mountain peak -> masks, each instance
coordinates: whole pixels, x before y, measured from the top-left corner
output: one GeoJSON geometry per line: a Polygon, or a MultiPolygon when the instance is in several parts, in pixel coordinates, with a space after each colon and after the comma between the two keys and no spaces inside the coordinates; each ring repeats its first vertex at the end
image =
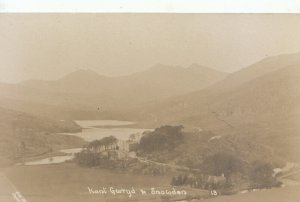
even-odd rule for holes
{"type": "Polygon", "coordinates": [[[96,72],[92,70],[88,69],[80,69],[75,71],[74,71],[68,74],[61,79],[62,80],[86,80],[84,79],[92,80],[99,79],[101,76],[96,72]]]}
{"type": "Polygon", "coordinates": [[[197,64],[198,63],[192,63],[191,65],[186,68],[189,69],[196,69],[194,70],[198,69],[196,70],[201,69],[213,69],[211,68],[197,64]]]}
{"type": "Polygon", "coordinates": [[[200,65],[196,63],[194,63],[192,64],[186,68],[189,71],[196,72],[208,75],[211,74],[215,74],[226,75],[227,73],[217,70],[216,69],[205,66],[200,65]]]}
{"type": "Polygon", "coordinates": [[[156,71],[169,70],[179,69],[183,69],[182,67],[178,66],[174,66],[162,64],[159,63],[153,66],[148,70],[152,71],[156,71]]]}

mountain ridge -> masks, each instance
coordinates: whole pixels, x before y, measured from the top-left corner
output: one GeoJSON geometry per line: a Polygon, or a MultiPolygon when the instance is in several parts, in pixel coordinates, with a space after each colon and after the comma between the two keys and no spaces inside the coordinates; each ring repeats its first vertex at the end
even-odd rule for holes
{"type": "Polygon", "coordinates": [[[16,99],[42,103],[53,105],[76,106],[81,107],[85,106],[91,109],[96,109],[100,106],[106,110],[111,109],[116,110],[122,108],[130,108],[136,105],[141,105],[150,101],[169,97],[182,94],[207,87],[213,83],[224,78],[228,74],[219,72],[215,70],[208,71],[206,67],[206,73],[189,71],[189,69],[170,66],[157,66],[155,72],[151,68],[143,72],[135,73],[127,76],[113,77],[109,77],[103,76],[92,70],[77,70],[57,80],[49,81],[45,81],[33,80],[11,85],[5,85],[1,86],[2,91],[1,95],[9,99],[16,99]]]}

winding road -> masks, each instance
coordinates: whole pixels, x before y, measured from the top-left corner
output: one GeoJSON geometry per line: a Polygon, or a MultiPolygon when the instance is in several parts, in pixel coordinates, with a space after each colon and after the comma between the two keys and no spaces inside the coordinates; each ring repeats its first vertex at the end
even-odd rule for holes
{"type": "Polygon", "coordinates": [[[135,157],[137,158],[139,162],[146,164],[151,164],[161,166],[167,167],[179,170],[188,171],[200,171],[200,169],[191,169],[187,167],[180,166],[172,164],[170,164],[162,163],[150,160],[148,160],[144,158],[140,157],[135,157]]]}

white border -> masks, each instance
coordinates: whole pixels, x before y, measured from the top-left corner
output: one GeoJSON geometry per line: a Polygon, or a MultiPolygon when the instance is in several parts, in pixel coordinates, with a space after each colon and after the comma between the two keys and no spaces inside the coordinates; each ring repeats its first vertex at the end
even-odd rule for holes
{"type": "Polygon", "coordinates": [[[17,13],[21,12],[25,13],[40,12],[49,12],[53,13],[68,12],[78,12],[99,13],[97,12],[106,13],[300,13],[300,0],[0,0],[0,12],[7,13],[17,13]]]}

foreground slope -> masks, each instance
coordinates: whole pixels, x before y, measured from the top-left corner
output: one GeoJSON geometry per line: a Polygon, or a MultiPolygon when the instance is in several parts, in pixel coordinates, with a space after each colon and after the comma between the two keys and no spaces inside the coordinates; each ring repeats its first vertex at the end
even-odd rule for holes
{"type": "Polygon", "coordinates": [[[81,146],[84,142],[80,139],[76,137],[60,135],[54,133],[65,132],[76,132],[82,130],[78,125],[71,121],[56,121],[51,119],[29,115],[21,112],[0,108],[0,165],[19,160],[26,157],[32,157],[54,151],[60,148],[81,146]]]}

